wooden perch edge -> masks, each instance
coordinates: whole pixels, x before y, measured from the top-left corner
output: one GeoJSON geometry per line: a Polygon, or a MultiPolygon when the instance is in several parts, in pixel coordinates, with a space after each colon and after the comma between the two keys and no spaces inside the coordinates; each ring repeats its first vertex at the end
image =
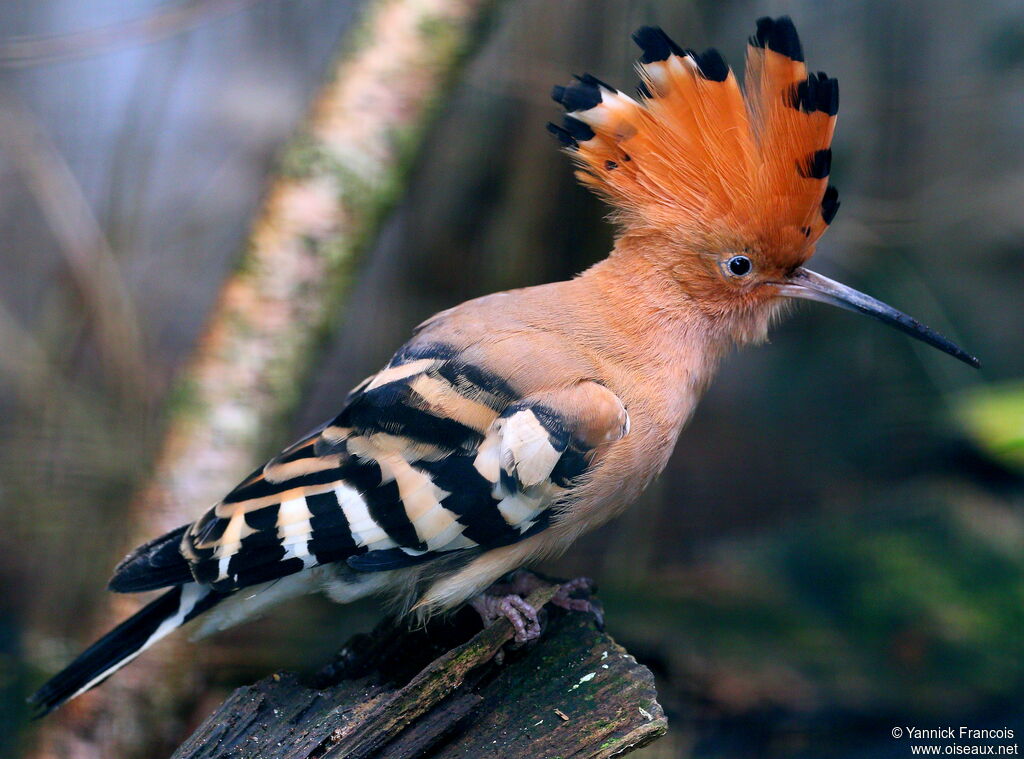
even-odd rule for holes
{"type": "MultiPolygon", "coordinates": [[[[370,635],[354,636],[331,663],[305,684],[292,673],[280,673],[235,691],[174,754],[172,759],[223,759],[240,756],[256,759],[397,759],[471,757],[608,759],[626,754],[664,735],[668,725],[657,699],[652,674],[606,634],[597,630],[592,616],[548,607],[548,624],[538,642],[498,655],[512,637],[512,626],[504,619],[472,636],[480,620],[467,609],[447,621],[433,622],[425,629],[412,630],[387,619],[370,635]]],[[[545,605],[554,593],[555,585],[537,589],[528,599],[536,608],[545,605]]]]}

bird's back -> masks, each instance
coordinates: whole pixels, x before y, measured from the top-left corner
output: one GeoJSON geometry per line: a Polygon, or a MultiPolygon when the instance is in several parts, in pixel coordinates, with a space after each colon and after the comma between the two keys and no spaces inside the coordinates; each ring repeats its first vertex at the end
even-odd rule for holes
{"type": "Polygon", "coordinates": [[[189,528],[142,548],[119,567],[111,586],[118,590],[141,590],[180,582],[188,576],[220,593],[228,593],[322,565],[340,563],[346,572],[382,572],[420,566],[442,558],[464,564],[481,552],[523,541],[544,531],[610,446],[623,435],[628,414],[583,340],[574,340],[566,325],[580,323],[573,283],[557,283],[487,296],[446,311],[425,322],[385,367],[351,392],[338,415],[252,473],[189,528]],[[175,563],[172,546],[179,539],[181,551],[175,563]]]}

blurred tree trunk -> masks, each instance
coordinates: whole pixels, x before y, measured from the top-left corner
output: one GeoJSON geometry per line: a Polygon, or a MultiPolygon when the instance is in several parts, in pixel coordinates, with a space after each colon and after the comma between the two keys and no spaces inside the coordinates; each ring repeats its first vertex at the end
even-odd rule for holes
{"type": "MultiPolygon", "coordinates": [[[[479,35],[481,21],[497,0],[368,0],[362,21],[344,44],[339,61],[313,105],[304,128],[285,150],[279,174],[272,178],[245,252],[221,293],[170,411],[165,437],[152,474],[128,513],[132,546],[192,520],[250,470],[280,432],[316,364],[322,337],[345,296],[357,252],[373,237],[381,219],[403,188],[405,174],[423,135],[463,59],[479,35]]],[[[44,723],[30,756],[83,759],[167,756],[194,719],[191,708],[204,680],[193,649],[178,635],[152,649],[98,690],[71,703],[44,723]]],[[[112,596],[92,632],[99,633],[140,608],[144,598],[112,596]]]]}

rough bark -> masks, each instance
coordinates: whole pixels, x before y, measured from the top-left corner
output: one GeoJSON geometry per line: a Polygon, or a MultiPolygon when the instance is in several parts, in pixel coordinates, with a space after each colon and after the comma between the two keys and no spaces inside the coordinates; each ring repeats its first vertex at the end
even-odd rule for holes
{"type": "MultiPolygon", "coordinates": [[[[127,515],[128,548],[194,519],[257,463],[280,432],[314,364],[322,338],[344,296],[353,263],[402,188],[404,175],[430,119],[465,55],[477,39],[481,20],[497,0],[368,0],[363,21],[342,46],[341,57],[315,101],[305,127],[286,149],[279,173],[272,178],[239,265],[226,282],[191,363],[183,375],[154,470],[127,515]]],[[[178,635],[157,646],[98,690],[71,703],[45,723],[29,756],[83,759],[164,756],[180,739],[201,673],[178,635]]],[[[92,631],[97,634],[138,609],[147,598],[112,597],[92,631]]]]}
{"type": "MultiPolygon", "coordinates": [[[[494,658],[512,636],[511,626],[504,620],[466,639],[480,623],[472,612],[413,632],[386,620],[369,636],[357,636],[309,684],[288,673],[280,673],[234,692],[174,754],[174,759],[370,759],[395,759],[475,757],[529,758],[546,757],[601,759],[623,755],[662,736],[667,722],[657,701],[652,674],[605,634],[596,630],[591,615],[554,610],[544,634],[536,644],[505,653],[500,664],[494,658]]],[[[537,590],[530,600],[537,606],[551,596],[553,587],[537,590]]]]}

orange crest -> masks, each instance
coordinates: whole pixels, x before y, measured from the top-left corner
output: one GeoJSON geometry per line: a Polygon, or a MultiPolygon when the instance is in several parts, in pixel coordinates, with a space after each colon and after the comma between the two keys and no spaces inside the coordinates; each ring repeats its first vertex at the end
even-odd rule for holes
{"type": "Polygon", "coordinates": [[[743,93],[729,67],[715,48],[701,54],[679,47],[658,27],[643,27],[632,36],[644,53],[637,67],[643,80],[636,100],[587,74],[568,87],[554,87],[553,98],[568,110],[563,126],[548,125],[579,163],[578,178],[614,205],[619,219],[627,228],[650,227],[670,231],[695,250],[731,245],[759,250],[780,266],[794,267],[807,260],[839,207],[837,193],[827,182],[831,160],[830,147],[838,105],[838,82],[822,73],[808,75],[799,38],[790,18],[758,19],[756,32],[749,40],[743,93]]]}

